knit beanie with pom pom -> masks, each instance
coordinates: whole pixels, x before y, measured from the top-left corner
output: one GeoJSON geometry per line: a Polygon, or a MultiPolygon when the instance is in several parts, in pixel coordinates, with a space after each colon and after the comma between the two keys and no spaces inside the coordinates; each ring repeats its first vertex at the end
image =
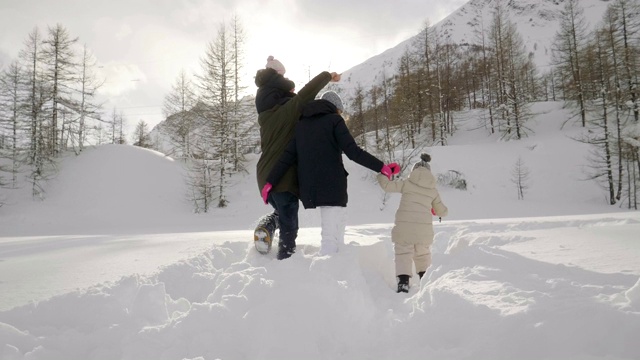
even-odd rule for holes
{"type": "Polygon", "coordinates": [[[270,68],[276,71],[278,74],[283,75],[285,74],[286,70],[283,64],[272,56],[269,56],[267,60],[266,68],[270,68]]]}

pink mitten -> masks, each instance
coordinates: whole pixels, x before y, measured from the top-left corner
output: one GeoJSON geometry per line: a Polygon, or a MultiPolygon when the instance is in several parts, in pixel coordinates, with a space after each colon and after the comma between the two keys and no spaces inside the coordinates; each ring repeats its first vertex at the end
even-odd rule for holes
{"type": "Polygon", "coordinates": [[[272,188],[272,186],[270,183],[266,183],[262,189],[261,191],[261,195],[263,200],[265,204],[268,204],[267,198],[268,200],[268,195],[272,188]]]}
{"type": "Polygon", "coordinates": [[[393,175],[395,175],[399,173],[400,171],[400,167],[397,163],[393,162],[393,163],[388,164],[391,170],[393,175]]]}
{"type": "Polygon", "coordinates": [[[393,173],[392,170],[389,165],[384,165],[381,170],[380,173],[386,176],[390,181],[393,173]]]}

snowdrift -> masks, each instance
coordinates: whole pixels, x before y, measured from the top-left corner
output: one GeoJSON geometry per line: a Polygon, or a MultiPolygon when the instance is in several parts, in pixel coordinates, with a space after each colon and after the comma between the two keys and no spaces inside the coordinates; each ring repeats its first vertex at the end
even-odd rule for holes
{"type": "MultiPolygon", "coordinates": [[[[614,268],[594,270],[543,261],[503,249],[506,244],[541,248],[534,240],[540,231],[558,231],[576,226],[602,228],[630,225],[640,228],[640,218],[616,217],[606,219],[485,223],[466,222],[439,226],[434,249],[434,267],[421,283],[414,277],[410,295],[394,294],[392,251],[388,236],[390,226],[365,226],[351,229],[348,241],[367,236],[378,240],[366,246],[353,241],[336,256],[317,257],[318,246],[302,245],[289,261],[276,261],[273,255],[261,256],[247,242],[235,241],[214,245],[199,255],[161,268],[152,276],[134,275],[0,313],[0,354],[1,359],[329,359],[426,359],[635,359],[640,351],[636,338],[640,330],[638,291],[640,271],[631,257],[619,260],[617,266],[636,266],[616,273],[614,268]]],[[[581,245],[564,240],[564,247],[581,245]]],[[[601,256],[611,256],[606,249],[601,256]]]]}

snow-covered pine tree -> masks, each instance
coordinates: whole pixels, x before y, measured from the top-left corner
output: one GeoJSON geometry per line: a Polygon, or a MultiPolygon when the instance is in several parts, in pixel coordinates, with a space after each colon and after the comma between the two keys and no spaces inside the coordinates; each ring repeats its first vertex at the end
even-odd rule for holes
{"type": "Polygon", "coordinates": [[[511,174],[511,179],[512,183],[516,186],[518,196],[518,200],[524,200],[524,195],[531,185],[529,184],[530,178],[530,170],[526,166],[520,156],[517,160],[513,166],[511,174]]]}
{"type": "Polygon", "coordinates": [[[535,66],[526,53],[522,39],[515,24],[510,20],[508,14],[502,4],[498,2],[493,15],[493,21],[490,28],[490,46],[493,50],[494,72],[493,79],[497,82],[494,88],[499,110],[500,130],[504,139],[520,139],[532,131],[525,124],[531,116],[529,105],[530,99],[525,82],[531,70],[535,66]]]}
{"type": "Polygon", "coordinates": [[[554,65],[565,73],[569,74],[562,86],[564,90],[565,100],[576,108],[580,117],[582,126],[586,126],[586,101],[585,94],[586,90],[583,75],[585,65],[583,59],[588,34],[586,21],[583,10],[578,0],[567,0],[562,11],[560,12],[559,29],[555,36],[553,44],[553,57],[554,65]]]}
{"type": "Polygon", "coordinates": [[[244,72],[244,49],[246,38],[244,30],[240,19],[238,15],[234,15],[231,21],[230,31],[231,33],[232,69],[231,69],[233,81],[233,113],[231,117],[232,139],[232,148],[231,161],[233,165],[233,172],[237,173],[246,170],[244,165],[246,161],[244,155],[246,150],[243,148],[252,146],[252,139],[247,139],[247,135],[252,132],[252,128],[257,127],[257,121],[253,121],[254,113],[253,104],[241,101],[240,94],[247,88],[240,81],[244,72]],[[252,124],[249,126],[245,125],[252,124]]]}
{"type": "Polygon", "coordinates": [[[50,132],[48,135],[48,147],[54,156],[60,151],[63,140],[66,125],[61,117],[61,109],[69,107],[72,103],[72,93],[73,85],[77,78],[77,63],[73,49],[79,38],[72,38],[66,28],[59,24],[55,26],[48,28],[48,36],[44,39],[41,54],[44,67],[44,79],[50,88],[49,117],[49,124],[50,132]]]}
{"type": "Polygon", "coordinates": [[[595,72],[599,77],[600,97],[594,103],[599,109],[599,111],[594,111],[589,122],[589,131],[585,133],[583,141],[594,146],[591,151],[591,170],[590,178],[601,182],[608,191],[608,198],[609,204],[614,205],[616,202],[616,196],[614,176],[614,156],[615,140],[612,135],[612,131],[615,127],[615,122],[611,114],[612,108],[609,99],[611,89],[609,86],[609,70],[611,66],[610,59],[602,48],[602,32],[595,32],[596,38],[595,43],[597,48],[594,67],[596,65],[595,72]]]}
{"type": "Polygon", "coordinates": [[[199,98],[203,105],[199,110],[198,116],[204,120],[205,127],[200,135],[202,138],[198,140],[202,154],[201,161],[214,161],[216,171],[214,176],[209,179],[215,179],[216,187],[215,196],[218,207],[225,207],[228,201],[226,195],[227,188],[233,168],[233,148],[234,124],[236,120],[234,114],[237,109],[234,102],[234,87],[235,83],[234,66],[235,53],[231,36],[225,26],[221,25],[218,31],[216,38],[207,45],[205,56],[201,59],[202,73],[198,75],[198,87],[200,91],[199,98]]]}
{"type": "Polygon", "coordinates": [[[152,144],[151,143],[151,139],[149,133],[148,124],[144,120],[140,120],[136,126],[134,132],[133,145],[145,148],[150,148],[152,144]]]}
{"type": "Polygon", "coordinates": [[[25,82],[24,75],[21,66],[18,61],[14,61],[7,66],[0,74],[0,135],[4,140],[2,146],[0,146],[0,156],[5,157],[10,160],[10,165],[1,170],[8,171],[12,177],[10,183],[12,188],[17,187],[17,176],[21,165],[25,160],[22,155],[24,152],[21,143],[24,143],[25,137],[25,126],[26,118],[24,115],[23,107],[25,99],[24,86],[25,82]]]}
{"type": "Polygon", "coordinates": [[[366,150],[367,150],[366,126],[365,115],[365,107],[364,102],[365,100],[364,91],[360,83],[357,83],[352,100],[354,112],[349,122],[351,130],[359,146],[366,150]]]}
{"type": "Polygon", "coordinates": [[[99,89],[103,84],[105,80],[99,80],[95,71],[96,61],[94,56],[85,44],[83,47],[82,57],[79,64],[79,84],[78,97],[76,109],[79,120],[76,129],[72,130],[77,134],[78,151],[82,151],[87,141],[87,121],[91,119],[99,121],[102,105],[96,102],[97,93],[99,89]]]}
{"type": "Polygon", "coordinates": [[[165,97],[163,105],[163,113],[166,118],[165,122],[166,126],[161,130],[167,135],[174,146],[178,149],[178,153],[173,153],[174,156],[180,157],[186,160],[192,157],[192,134],[196,120],[196,115],[193,110],[197,102],[194,86],[183,68],[178,75],[173,85],[171,90],[165,97]]]}
{"type": "Polygon", "coordinates": [[[29,122],[29,150],[28,163],[33,164],[40,162],[36,158],[44,156],[44,146],[39,146],[39,140],[44,124],[44,103],[49,96],[47,88],[44,83],[42,72],[41,51],[42,53],[42,36],[36,26],[28,36],[24,46],[19,55],[20,60],[24,65],[26,76],[26,97],[24,106],[29,122]]]}

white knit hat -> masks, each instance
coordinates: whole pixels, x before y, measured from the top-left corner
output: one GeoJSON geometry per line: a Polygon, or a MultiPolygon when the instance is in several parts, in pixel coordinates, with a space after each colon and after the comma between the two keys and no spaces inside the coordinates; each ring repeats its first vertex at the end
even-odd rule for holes
{"type": "Polygon", "coordinates": [[[285,74],[286,70],[284,66],[281,62],[270,55],[267,60],[266,68],[270,68],[276,71],[278,74],[283,75],[285,74]]]}

